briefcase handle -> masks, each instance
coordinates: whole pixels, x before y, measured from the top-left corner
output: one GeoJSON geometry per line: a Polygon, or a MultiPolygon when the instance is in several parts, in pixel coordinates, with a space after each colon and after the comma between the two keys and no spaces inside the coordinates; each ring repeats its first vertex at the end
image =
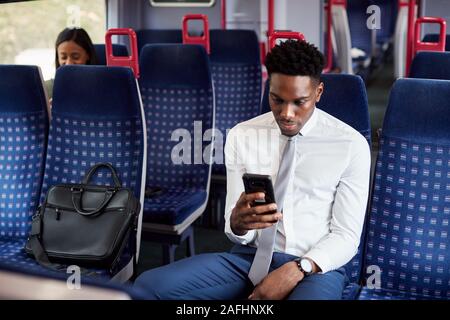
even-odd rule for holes
{"type": "Polygon", "coordinates": [[[108,168],[111,171],[113,180],[114,180],[114,184],[116,188],[121,188],[121,186],[122,186],[115,169],[110,163],[99,163],[91,167],[91,168],[85,176],[83,180],[82,179],[82,184],[87,185],[91,179],[94,174],[99,168],[104,167],[108,168]]]}
{"type": "Polygon", "coordinates": [[[105,194],[103,202],[99,205],[99,207],[91,211],[86,211],[81,208],[81,201],[82,195],[84,190],[80,187],[76,188],[74,187],[71,189],[72,193],[72,202],[75,209],[79,214],[86,216],[88,216],[96,214],[103,210],[109,202],[116,191],[117,190],[113,188],[105,190],[105,194]]]}

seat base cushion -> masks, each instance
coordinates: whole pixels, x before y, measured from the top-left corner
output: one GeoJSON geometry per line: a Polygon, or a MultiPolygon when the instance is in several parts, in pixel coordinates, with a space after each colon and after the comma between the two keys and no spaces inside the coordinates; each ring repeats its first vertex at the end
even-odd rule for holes
{"type": "MultiPolygon", "coordinates": [[[[0,263],[11,268],[11,269],[26,272],[34,272],[42,275],[55,276],[65,274],[65,272],[53,270],[49,269],[38,264],[35,259],[27,254],[24,249],[26,239],[22,239],[18,240],[0,240],[0,263]]],[[[93,272],[92,277],[104,278],[105,280],[109,280],[110,276],[107,270],[101,269],[88,269],[89,273],[93,272]]],[[[71,275],[71,273],[67,273],[67,277],[71,275]]]]}
{"type": "Polygon", "coordinates": [[[200,207],[207,199],[207,193],[204,189],[192,188],[185,189],[181,188],[171,188],[167,189],[163,189],[162,193],[153,197],[146,198],[144,202],[144,211],[143,222],[152,223],[157,223],[175,225],[182,223],[188,216],[200,207]]]}
{"type": "Polygon", "coordinates": [[[361,288],[360,285],[359,285],[355,283],[349,283],[344,289],[342,295],[342,300],[355,300],[358,296],[358,294],[361,288]]]}
{"type": "Polygon", "coordinates": [[[384,289],[370,289],[367,287],[363,287],[359,295],[358,296],[358,300],[446,300],[450,297],[437,297],[426,295],[422,295],[414,293],[404,292],[396,290],[384,289]]]}

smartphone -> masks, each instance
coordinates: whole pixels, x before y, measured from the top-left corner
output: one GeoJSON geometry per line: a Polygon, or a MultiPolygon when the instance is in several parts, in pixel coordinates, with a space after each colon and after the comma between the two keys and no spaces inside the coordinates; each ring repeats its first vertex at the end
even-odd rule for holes
{"type": "Polygon", "coordinates": [[[253,206],[264,205],[272,203],[275,203],[275,199],[273,186],[271,178],[269,175],[263,175],[246,173],[242,176],[245,189],[245,193],[248,194],[257,192],[261,192],[265,193],[265,199],[261,199],[255,200],[253,206]]]}

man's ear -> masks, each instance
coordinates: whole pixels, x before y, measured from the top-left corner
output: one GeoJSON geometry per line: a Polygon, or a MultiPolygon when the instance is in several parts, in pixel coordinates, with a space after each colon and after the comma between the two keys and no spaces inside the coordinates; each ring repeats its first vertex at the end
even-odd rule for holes
{"type": "Polygon", "coordinates": [[[316,103],[319,102],[324,89],[324,85],[323,82],[320,82],[318,86],[317,84],[316,91],[316,103]]]}

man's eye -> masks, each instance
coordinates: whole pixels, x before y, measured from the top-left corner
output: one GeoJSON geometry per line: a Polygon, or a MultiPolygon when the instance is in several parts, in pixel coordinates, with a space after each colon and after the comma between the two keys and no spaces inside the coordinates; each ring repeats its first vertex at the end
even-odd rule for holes
{"type": "Polygon", "coordinates": [[[274,103],[277,104],[282,104],[284,101],[281,99],[277,98],[273,98],[274,103]]]}

